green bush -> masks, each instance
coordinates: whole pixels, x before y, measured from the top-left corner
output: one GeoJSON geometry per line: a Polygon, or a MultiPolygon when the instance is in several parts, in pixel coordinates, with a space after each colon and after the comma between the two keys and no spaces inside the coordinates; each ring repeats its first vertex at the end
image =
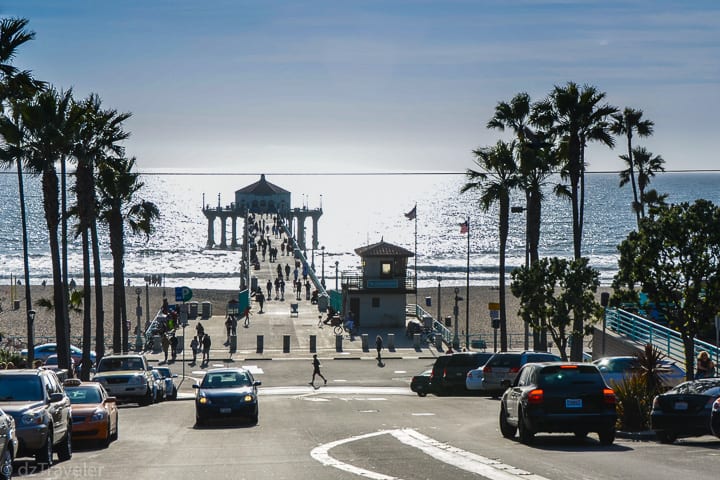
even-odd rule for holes
{"type": "Polygon", "coordinates": [[[613,383],[611,386],[615,392],[618,403],[617,409],[618,413],[618,429],[625,431],[640,431],[648,429],[650,425],[650,413],[654,396],[648,392],[647,384],[642,376],[638,375],[633,375],[618,383],[613,383]]]}

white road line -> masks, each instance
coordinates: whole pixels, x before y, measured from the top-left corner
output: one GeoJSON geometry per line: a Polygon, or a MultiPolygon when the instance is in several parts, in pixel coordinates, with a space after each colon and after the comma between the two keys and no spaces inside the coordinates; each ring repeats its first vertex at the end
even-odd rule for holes
{"type": "Polygon", "coordinates": [[[391,435],[404,444],[416,448],[435,459],[469,472],[479,474],[490,480],[517,480],[521,478],[531,480],[547,480],[546,478],[452,446],[435,440],[411,429],[399,429],[395,430],[384,430],[367,434],[350,437],[318,446],[310,452],[312,458],[325,465],[374,480],[402,480],[398,477],[390,476],[358,467],[338,460],[329,455],[329,451],[337,446],[356,441],[387,434],[391,435]]]}

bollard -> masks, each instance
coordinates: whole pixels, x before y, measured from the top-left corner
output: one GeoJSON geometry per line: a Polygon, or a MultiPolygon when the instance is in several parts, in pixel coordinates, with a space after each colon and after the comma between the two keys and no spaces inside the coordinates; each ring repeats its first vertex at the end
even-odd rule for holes
{"type": "Polygon", "coordinates": [[[436,333],[435,336],[435,345],[438,351],[443,351],[443,336],[438,333],[436,333]]]}
{"type": "Polygon", "coordinates": [[[395,350],[394,337],[394,333],[390,333],[387,335],[387,339],[388,347],[387,345],[388,351],[394,352],[395,350]]]}
{"type": "Polygon", "coordinates": [[[237,352],[237,335],[231,335],[230,337],[229,348],[229,352],[231,355],[237,352]]]}
{"type": "Polygon", "coordinates": [[[310,335],[310,353],[316,353],[317,351],[317,336],[315,335],[310,335]]]}
{"type": "Polygon", "coordinates": [[[153,354],[157,354],[162,353],[162,346],[161,337],[158,335],[154,335],[153,338],[153,348],[152,352],[153,354]]]}
{"type": "Polygon", "coordinates": [[[336,335],[336,351],[338,352],[342,352],[343,350],[342,346],[343,340],[343,335],[336,335]]]}
{"type": "Polygon", "coordinates": [[[264,341],[264,336],[262,335],[257,335],[257,348],[256,352],[259,353],[263,353],[264,341]]]}
{"type": "Polygon", "coordinates": [[[182,353],[184,346],[184,335],[178,335],[176,336],[178,340],[178,341],[176,349],[176,355],[180,355],[182,353]]]}
{"type": "Polygon", "coordinates": [[[361,335],[361,342],[362,350],[363,352],[367,352],[369,351],[368,342],[368,334],[364,333],[362,334],[361,335]]]}
{"type": "Polygon", "coordinates": [[[283,335],[283,353],[289,353],[290,351],[290,335],[283,335]]]}
{"type": "Polygon", "coordinates": [[[419,349],[420,347],[420,334],[418,333],[414,333],[413,336],[413,346],[415,349],[419,349]]]}

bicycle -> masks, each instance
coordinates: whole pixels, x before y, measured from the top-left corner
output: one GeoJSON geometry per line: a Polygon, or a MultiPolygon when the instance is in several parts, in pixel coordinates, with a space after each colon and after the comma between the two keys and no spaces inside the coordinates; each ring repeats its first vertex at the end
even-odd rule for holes
{"type": "Polygon", "coordinates": [[[431,345],[435,343],[435,339],[436,333],[434,330],[430,329],[424,329],[421,335],[420,339],[422,343],[426,343],[431,345]]]}

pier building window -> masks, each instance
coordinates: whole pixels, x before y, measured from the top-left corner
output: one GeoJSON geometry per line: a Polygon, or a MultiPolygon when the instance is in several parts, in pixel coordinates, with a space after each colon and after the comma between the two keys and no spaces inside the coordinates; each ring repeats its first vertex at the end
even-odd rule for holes
{"type": "Polygon", "coordinates": [[[393,263],[390,261],[382,261],[381,263],[380,276],[383,278],[391,278],[393,273],[393,263]]]}

